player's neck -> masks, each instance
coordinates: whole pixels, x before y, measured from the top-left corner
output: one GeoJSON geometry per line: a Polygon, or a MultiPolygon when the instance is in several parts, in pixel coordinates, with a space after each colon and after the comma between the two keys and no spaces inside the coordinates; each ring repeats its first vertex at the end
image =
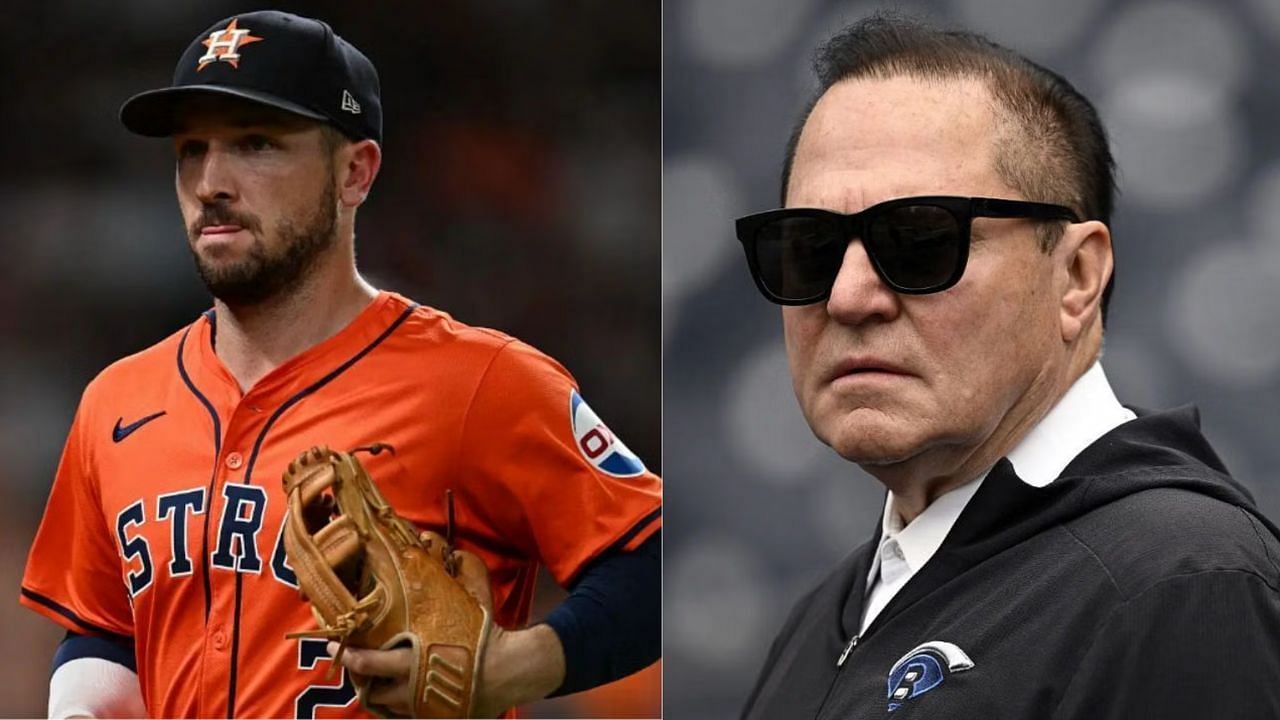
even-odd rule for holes
{"type": "Polygon", "coordinates": [[[254,306],[236,307],[215,299],[217,326],[215,352],[244,392],[284,362],[331,337],[348,325],[377,296],[377,291],[356,273],[353,262],[341,267],[319,267],[293,291],[254,306]]]}

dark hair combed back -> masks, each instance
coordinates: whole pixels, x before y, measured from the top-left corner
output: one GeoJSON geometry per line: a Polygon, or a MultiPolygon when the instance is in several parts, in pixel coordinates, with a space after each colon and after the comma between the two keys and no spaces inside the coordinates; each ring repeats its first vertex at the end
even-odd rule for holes
{"type": "MultiPolygon", "coordinates": [[[[1113,161],[1105,129],[1093,104],[1061,76],[976,33],[956,30],[941,30],[897,13],[881,12],[868,17],[840,31],[819,50],[813,63],[820,87],[806,107],[789,138],[781,179],[781,196],[785,205],[792,164],[803,127],[819,98],[840,80],[865,78],[882,79],[904,76],[931,79],[977,79],[986,83],[996,102],[998,144],[995,153],[996,169],[1003,180],[1030,200],[1071,206],[1082,218],[1110,223],[1116,192],[1113,161]]],[[[1042,238],[1042,246],[1048,251],[1060,236],[1061,226],[1052,223],[1042,238]]],[[[1115,277],[1114,272],[1102,296],[1102,315],[1104,326],[1115,277]]]]}

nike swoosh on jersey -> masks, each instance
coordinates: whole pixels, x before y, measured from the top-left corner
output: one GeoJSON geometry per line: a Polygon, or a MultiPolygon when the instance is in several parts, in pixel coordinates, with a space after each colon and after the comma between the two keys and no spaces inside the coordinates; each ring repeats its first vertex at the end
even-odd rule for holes
{"type": "Polygon", "coordinates": [[[116,444],[122,441],[135,431],[147,423],[166,414],[166,411],[159,411],[159,412],[146,416],[127,425],[122,427],[121,424],[123,417],[118,418],[112,432],[112,439],[116,444]]]}

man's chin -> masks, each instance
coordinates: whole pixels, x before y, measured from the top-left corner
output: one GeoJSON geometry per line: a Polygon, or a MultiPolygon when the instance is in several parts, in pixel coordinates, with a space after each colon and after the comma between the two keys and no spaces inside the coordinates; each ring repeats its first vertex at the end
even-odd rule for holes
{"type": "Polygon", "coordinates": [[[845,459],[861,466],[874,467],[898,464],[917,456],[924,448],[926,441],[920,427],[904,427],[883,417],[879,417],[860,422],[848,417],[834,432],[819,436],[822,440],[845,459]]]}
{"type": "Polygon", "coordinates": [[[837,453],[847,460],[865,468],[894,466],[907,461],[916,456],[919,452],[917,448],[895,450],[890,448],[876,447],[877,448],[860,447],[842,448],[833,446],[837,453]]]}
{"type": "Polygon", "coordinates": [[[219,273],[209,268],[201,267],[200,275],[208,292],[216,299],[231,307],[244,307],[257,305],[269,299],[277,290],[258,276],[232,273],[219,273]]]}

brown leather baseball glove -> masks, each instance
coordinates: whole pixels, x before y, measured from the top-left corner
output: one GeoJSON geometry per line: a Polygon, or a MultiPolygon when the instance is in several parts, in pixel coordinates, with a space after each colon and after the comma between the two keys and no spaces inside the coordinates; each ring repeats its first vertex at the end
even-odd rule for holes
{"type": "MultiPolygon", "coordinates": [[[[315,446],[296,457],[282,477],[289,508],[285,524],[285,549],[304,598],[308,598],[321,629],[290,634],[286,637],[321,637],[340,642],[331,670],[337,667],[346,645],[384,650],[409,646],[415,658],[409,675],[416,718],[470,718],[483,655],[492,622],[488,611],[457,579],[457,554],[452,546],[452,505],[449,497],[447,537],[428,532],[419,534],[412,525],[395,515],[354,453],[362,450],[377,454],[390,446],[376,445],[344,453],[315,446]]],[[[368,702],[375,680],[355,675],[360,701],[367,709],[387,718],[391,710],[368,702]]]]}

